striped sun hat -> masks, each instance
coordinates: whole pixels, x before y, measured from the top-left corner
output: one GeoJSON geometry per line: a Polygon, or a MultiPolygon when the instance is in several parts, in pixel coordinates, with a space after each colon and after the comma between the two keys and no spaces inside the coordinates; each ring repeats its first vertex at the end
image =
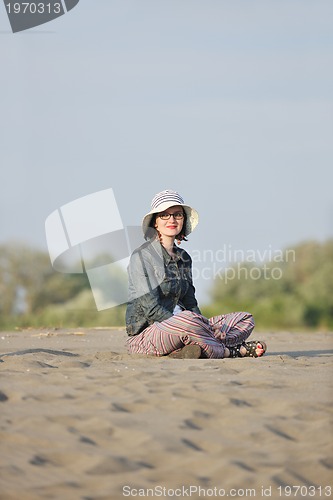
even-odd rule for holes
{"type": "Polygon", "coordinates": [[[165,190],[161,192],[156,194],[153,199],[151,203],[151,209],[149,213],[144,216],[142,223],[142,227],[144,235],[146,238],[150,224],[150,223],[154,214],[162,212],[173,206],[182,206],[186,214],[186,224],[184,234],[186,236],[191,233],[198,224],[199,216],[197,211],[191,207],[185,204],[183,198],[176,191],[170,190],[165,190]]]}

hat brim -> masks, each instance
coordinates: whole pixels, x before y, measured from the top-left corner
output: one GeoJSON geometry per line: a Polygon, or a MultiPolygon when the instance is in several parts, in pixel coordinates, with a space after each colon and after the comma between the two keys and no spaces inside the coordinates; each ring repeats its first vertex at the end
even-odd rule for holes
{"type": "Polygon", "coordinates": [[[193,208],[189,206],[184,204],[176,203],[174,201],[170,202],[164,202],[154,209],[152,209],[149,213],[145,215],[142,221],[142,228],[145,238],[148,232],[153,215],[164,211],[171,207],[176,206],[181,206],[184,210],[186,214],[186,225],[184,231],[185,236],[189,235],[195,228],[198,224],[199,218],[198,212],[193,208]]]}

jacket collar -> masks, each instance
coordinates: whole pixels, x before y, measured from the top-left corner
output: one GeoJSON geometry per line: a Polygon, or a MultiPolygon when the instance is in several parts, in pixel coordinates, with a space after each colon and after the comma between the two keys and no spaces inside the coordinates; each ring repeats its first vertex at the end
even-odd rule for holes
{"type": "Polygon", "coordinates": [[[156,239],[152,241],[152,246],[156,252],[160,255],[162,251],[163,258],[166,263],[169,264],[171,260],[173,260],[177,261],[181,259],[181,249],[179,249],[175,244],[174,248],[175,254],[175,258],[173,259],[159,241],[159,240],[156,239]]]}

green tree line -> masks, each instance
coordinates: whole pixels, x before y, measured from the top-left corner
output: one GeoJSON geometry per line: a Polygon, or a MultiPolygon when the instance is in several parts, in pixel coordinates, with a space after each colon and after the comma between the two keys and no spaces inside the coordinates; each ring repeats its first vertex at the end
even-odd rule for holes
{"type": "Polygon", "coordinates": [[[3,330],[17,327],[68,327],[91,326],[119,326],[124,324],[124,306],[119,306],[103,311],[97,311],[90,285],[86,274],[64,274],[53,270],[48,253],[33,249],[21,244],[8,244],[0,246],[0,329],[3,330]]]}
{"type": "Polygon", "coordinates": [[[284,250],[276,261],[266,262],[259,264],[248,262],[233,265],[233,273],[227,271],[215,280],[211,290],[211,301],[204,311],[205,315],[211,315],[238,310],[250,311],[255,317],[257,327],[265,328],[295,329],[300,328],[323,329],[333,329],[333,239],[322,243],[314,241],[305,242],[296,246],[291,250],[284,250]],[[236,276],[229,280],[228,276],[236,276]]]}
{"type": "MultiPolygon", "coordinates": [[[[201,308],[206,316],[241,310],[250,311],[255,317],[257,328],[290,329],[302,328],[321,329],[333,329],[333,239],[322,243],[313,241],[300,244],[294,247],[291,255],[289,249],[284,251],[281,257],[276,261],[258,264],[251,262],[239,263],[219,274],[212,285],[209,304],[201,308]]],[[[123,326],[125,318],[125,305],[119,306],[102,311],[97,310],[86,274],[63,274],[53,270],[47,253],[17,244],[0,245],[0,330],[18,327],[44,327],[123,326]]]]}

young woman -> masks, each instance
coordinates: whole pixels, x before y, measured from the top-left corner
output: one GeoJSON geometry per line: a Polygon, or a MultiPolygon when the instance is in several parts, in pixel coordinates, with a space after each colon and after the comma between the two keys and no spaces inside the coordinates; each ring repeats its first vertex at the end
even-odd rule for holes
{"type": "Polygon", "coordinates": [[[266,344],[261,341],[246,342],[254,327],[254,321],[252,315],[246,312],[238,312],[215,316],[208,319],[201,314],[195,295],[195,290],[192,280],[192,263],[190,255],[183,249],[176,245],[175,240],[179,245],[192,232],[198,223],[198,214],[196,210],[185,204],[181,196],[175,191],[165,190],[155,195],[152,201],[150,212],[143,217],[142,227],[146,242],[133,252],[128,269],[129,281],[129,298],[126,314],[126,325],[128,336],[128,349],[130,353],[187,358],[260,357],[266,352],[266,344]]]}

